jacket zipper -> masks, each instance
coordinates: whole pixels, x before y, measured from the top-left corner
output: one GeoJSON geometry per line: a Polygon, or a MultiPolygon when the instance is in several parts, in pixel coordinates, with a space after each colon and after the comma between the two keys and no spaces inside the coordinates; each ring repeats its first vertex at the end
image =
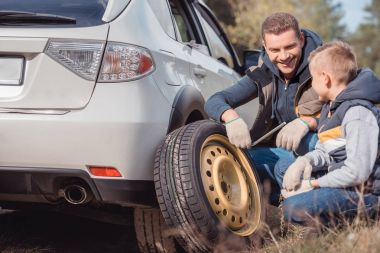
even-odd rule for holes
{"type": "MultiPolygon", "coordinates": [[[[289,116],[289,111],[288,96],[288,90],[287,92],[288,85],[289,84],[285,83],[285,87],[284,91],[285,95],[286,102],[285,100],[286,104],[286,113],[287,119],[291,118],[289,116]]],[[[288,121],[287,123],[289,123],[288,121]]]]}

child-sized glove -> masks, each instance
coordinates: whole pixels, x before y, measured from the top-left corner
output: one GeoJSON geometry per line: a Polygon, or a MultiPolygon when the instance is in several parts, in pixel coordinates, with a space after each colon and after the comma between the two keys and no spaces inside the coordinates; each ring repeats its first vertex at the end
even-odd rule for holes
{"type": "Polygon", "coordinates": [[[302,181],[299,187],[295,190],[287,191],[289,190],[283,189],[282,188],[281,193],[284,198],[288,198],[302,193],[307,192],[314,189],[315,188],[311,186],[310,180],[302,180],[302,181]]]}
{"type": "Polygon", "coordinates": [[[309,159],[303,156],[300,156],[292,163],[286,171],[284,176],[283,183],[283,188],[284,188],[289,191],[294,190],[301,184],[301,177],[303,174],[303,179],[307,179],[306,180],[310,179],[312,171],[312,166],[309,159]]]}
{"type": "Polygon", "coordinates": [[[248,127],[244,120],[242,118],[238,117],[225,123],[227,135],[230,142],[232,144],[239,148],[247,148],[251,147],[251,138],[248,127]]]}
{"type": "Polygon", "coordinates": [[[296,151],[302,139],[309,131],[309,127],[306,122],[299,118],[293,120],[283,127],[277,135],[276,140],[276,146],[279,147],[283,148],[287,150],[291,150],[296,151]]]}

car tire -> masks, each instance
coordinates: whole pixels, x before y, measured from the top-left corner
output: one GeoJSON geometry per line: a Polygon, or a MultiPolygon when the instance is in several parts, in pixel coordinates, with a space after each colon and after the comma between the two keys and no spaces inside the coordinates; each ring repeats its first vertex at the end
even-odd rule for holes
{"type": "Polygon", "coordinates": [[[155,186],[159,205],[166,223],[176,231],[176,239],[187,252],[221,252],[233,250],[253,250],[261,240],[261,225],[265,215],[260,182],[256,172],[243,151],[230,144],[226,136],[224,125],[208,120],[203,120],[189,124],[170,133],[156,151],[154,175],[155,186]]]}
{"type": "Polygon", "coordinates": [[[177,252],[175,241],[174,237],[171,235],[169,230],[162,216],[161,212],[159,208],[134,208],[134,221],[136,237],[139,249],[141,253],[173,253],[177,252]]]}

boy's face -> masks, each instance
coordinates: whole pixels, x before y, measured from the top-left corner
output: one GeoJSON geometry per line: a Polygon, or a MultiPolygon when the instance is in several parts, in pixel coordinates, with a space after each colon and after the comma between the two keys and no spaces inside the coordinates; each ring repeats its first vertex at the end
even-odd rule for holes
{"type": "Polygon", "coordinates": [[[302,32],[299,38],[296,33],[292,28],[278,35],[270,33],[264,34],[264,38],[263,43],[265,49],[269,57],[272,62],[279,70],[283,75],[285,79],[291,79],[296,72],[299,63],[302,56],[302,49],[304,45],[304,36],[302,32]]]}
{"type": "Polygon", "coordinates": [[[312,77],[312,87],[315,91],[319,97],[319,100],[325,102],[329,101],[328,94],[329,91],[328,86],[328,79],[326,78],[326,74],[323,72],[319,66],[316,66],[316,63],[310,63],[309,66],[310,73],[312,77]]]}

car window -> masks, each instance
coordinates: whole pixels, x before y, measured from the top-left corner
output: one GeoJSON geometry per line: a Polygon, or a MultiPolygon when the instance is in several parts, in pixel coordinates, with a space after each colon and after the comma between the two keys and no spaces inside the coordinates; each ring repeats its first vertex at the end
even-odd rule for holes
{"type": "MultiPolygon", "coordinates": [[[[104,13],[107,6],[108,0],[16,0],[0,0],[0,10],[3,12],[7,11],[22,12],[30,12],[43,14],[56,15],[68,17],[76,19],[76,23],[75,26],[90,26],[99,25],[103,23],[102,18],[104,13]]],[[[28,23],[22,23],[22,25],[28,25],[28,23]]],[[[7,23],[8,25],[12,25],[12,23],[7,23]]],[[[33,24],[32,22],[29,24],[33,24]]],[[[49,25],[48,23],[45,25],[49,25]]]]}
{"type": "Polygon", "coordinates": [[[175,32],[168,4],[167,0],[149,0],[149,3],[155,14],[160,23],[160,24],[167,34],[174,39],[176,39],[175,32]]]}
{"type": "Polygon", "coordinates": [[[201,23],[205,33],[212,57],[213,57],[227,65],[233,68],[234,64],[233,61],[233,57],[230,52],[222,36],[221,37],[221,32],[218,28],[213,22],[211,18],[205,19],[207,12],[203,12],[197,7],[196,12],[198,17],[201,23]]]}
{"type": "Polygon", "coordinates": [[[195,40],[195,34],[193,29],[192,28],[190,19],[186,16],[186,11],[183,5],[183,2],[176,0],[169,0],[170,5],[172,14],[174,18],[173,22],[177,30],[179,36],[178,40],[182,42],[190,42],[191,40],[195,40]]]}

